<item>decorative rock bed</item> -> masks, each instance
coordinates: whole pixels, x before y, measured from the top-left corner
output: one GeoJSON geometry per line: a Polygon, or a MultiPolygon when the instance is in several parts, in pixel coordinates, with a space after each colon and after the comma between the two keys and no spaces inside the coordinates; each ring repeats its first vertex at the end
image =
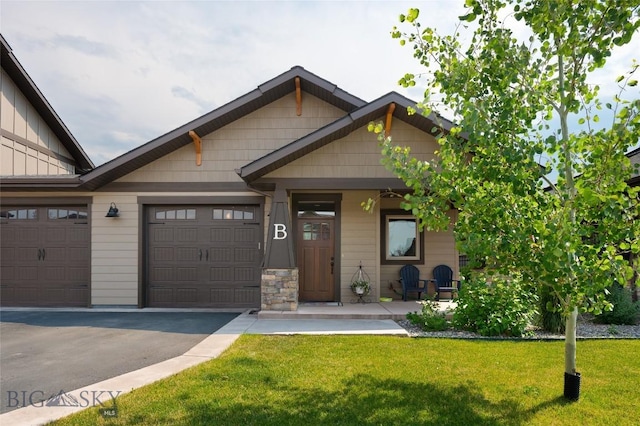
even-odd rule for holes
{"type": "MultiPolygon", "coordinates": [[[[480,335],[469,331],[462,331],[451,329],[443,331],[424,331],[407,320],[401,320],[396,322],[408,331],[409,335],[413,337],[449,338],[466,339],[512,339],[535,340],[564,340],[564,334],[557,334],[551,333],[534,328],[530,330],[528,335],[521,337],[493,336],[489,337],[480,335]]],[[[579,317],[577,327],[577,339],[640,339],[640,324],[632,325],[621,325],[599,324],[593,322],[590,318],[579,317]]]]}

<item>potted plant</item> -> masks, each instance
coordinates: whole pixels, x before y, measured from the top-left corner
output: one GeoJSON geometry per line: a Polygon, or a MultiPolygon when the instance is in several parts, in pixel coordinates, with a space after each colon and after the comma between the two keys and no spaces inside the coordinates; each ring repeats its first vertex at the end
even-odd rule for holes
{"type": "Polygon", "coordinates": [[[360,280],[356,280],[351,283],[351,289],[355,294],[360,295],[366,295],[368,294],[370,290],[370,286],[369,282],[365,280],[359,279],[360,280]]]}

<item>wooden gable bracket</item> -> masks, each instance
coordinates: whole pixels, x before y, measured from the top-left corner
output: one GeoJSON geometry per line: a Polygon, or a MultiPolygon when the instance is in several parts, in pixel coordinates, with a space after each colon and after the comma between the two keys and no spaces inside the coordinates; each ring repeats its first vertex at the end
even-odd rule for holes
{"type": "Polygon", "coordinates": [[[389,104],[386,115],[385,130],[385,137],[386,137],[390,136],[392,120],[393,113],[395,109],[396,105],[393,102],[389,104]]]}
{"type": "Polygon", "coordinates": [[[300,81],[300,77],[295,77],[296,97],[296,110],[297,116],[301,116],[302,112],[301,88],[300,81]]]}
{"type": "Polygon", "coordinates": [[[193,140],[196,152],[196,166],[201,166],[202,162],[202,141],[195,131],[191,130],[188,133],[189,135],[192,139],[193,140]]]}

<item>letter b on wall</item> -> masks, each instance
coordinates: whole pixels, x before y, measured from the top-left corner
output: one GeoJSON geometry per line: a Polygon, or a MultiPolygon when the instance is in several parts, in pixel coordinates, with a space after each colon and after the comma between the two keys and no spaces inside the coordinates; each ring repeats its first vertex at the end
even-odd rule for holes
{"type": "Polygon", "coordinates": [[[287,238],[288,234],[286,229],[286,225],[282,224],[274,224],[274,235],[273,239],[276,240],[282,240],[287,238]]]}

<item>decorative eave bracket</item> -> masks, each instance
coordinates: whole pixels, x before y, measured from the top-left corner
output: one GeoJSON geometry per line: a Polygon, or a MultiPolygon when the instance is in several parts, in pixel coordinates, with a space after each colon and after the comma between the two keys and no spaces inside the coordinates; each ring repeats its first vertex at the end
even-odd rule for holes
{"type": "Polygon", "coordinates": [[[296,97],[296,112],[297,116],[301,116],[302,112],[302,106],[301,101],[302,103],[301,94],[301,88],[300,77],[295,77],[296,97]]]}
{"type": "Polygon", "coordinates": [[[192,139],[193,140],[196,153],[196,166],[201,166],[202,162],[202,140],[194,130],[190,130],[188,133],[189,135],[192,139]]]}
{"type": "Polygon", "coordinates": [[[390,136],[391,130],[393,113],[395,109],[396,105],[393,102],[389,104],[386,115],[385,128],[385,137],[386,137],[390,136]]]}

